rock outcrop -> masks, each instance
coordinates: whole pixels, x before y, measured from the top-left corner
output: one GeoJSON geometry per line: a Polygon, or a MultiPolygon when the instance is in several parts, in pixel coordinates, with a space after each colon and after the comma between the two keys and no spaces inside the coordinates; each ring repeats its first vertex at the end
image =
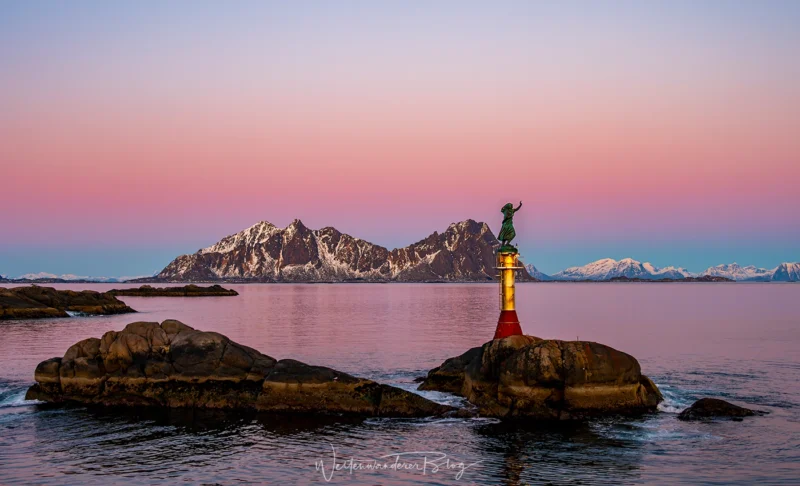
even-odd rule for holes
{"type": "Polygon", "coordinates": [[[69,312],[98,315],[119,314],[137,312],[111,294],[92,291],[57,290],[53,288],[33,285],[32,286],[9,288],[0,288],[0,319],[27,319],[57,317],[69,317],[69,312]]]}
{"type": "Polygon", "coordinates": [[[108,293],[119,296],[154,297],[198,297],[221,296],[235,296],[240,295],[234,290],[230,289],[226,289],[219,285],[213,285],[206,287],[190,284],[185,286],[175,287],[162,287],[156,288],[149,285],[143,285],[137,288],[119,289],[113,289],[108,293]]]}
{"type": "Polygon", "coordinates": [[[653,411],[663,398],[654,383],[641,373],[639,362],[633,357],[597,342],[546,340],[531,336],[511,336],[506,338],[490,341],[457,357],[446,360],[441,366],[431,370],[419,389],[449,392],[462,396],[475,405],[481,415],[502,418],[566,419],[608,414],[630,414],[653,411]]]}
{"type": "MultiPolygon", "coordinates": [[[[469,220],[452,224],[442,233],[435,232],[423,240],[403,248],[390,250],[343,233],[331,227],[314,230],[308,228],[298,219],[285,228],[279,228],[265,221],[223,239],[216,244],[192,254],[179,256],[150,281],[254,281],[277,282],[392,281],[414,282],[427,281],[491,281],[496,277],[494,249],[500,246],[487,224],[469,220]]],[[[525,270],[520,270],[519,280],[533,280],[525,270]]]]}
{"type": "Polygon", "coordinates": [[[196,330],[178,321],[168,320],[163,322],[137,322],[129,324],[120,332],[108,331],[100,339],[90,338],[72,345],[64,355],[40,363],[35,370],[36,383],[27,391],[26,398],[54,402],[76,402],[109,406],[145,406],[223,409],[249,409],[258,411],[343,414],[405,417],[439,415],[451,409],[406,391],[324,367],[313,366],[289,359],[278,361],[251,348],[237,343],[218,333],[196,330]]]}
{"type": "Polygon", "coordinates": [[[721,399],[707,398],[703,398],[698,400],[688,408],[684,410],[679,414],[678,418],[682,420],[699,420],[713,418],[721,418],[740,419],[743,417],[753,416],[762,413],[756,411],[735,405],[721,399]]]}

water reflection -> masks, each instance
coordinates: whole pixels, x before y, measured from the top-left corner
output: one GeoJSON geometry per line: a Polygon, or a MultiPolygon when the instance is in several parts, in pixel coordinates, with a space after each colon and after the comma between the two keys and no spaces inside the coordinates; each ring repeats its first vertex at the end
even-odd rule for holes
{"type": "Polygon", "coordinates": [[[633,482],[639,477],[638,471],[643,457],[642,442],[637,440],[624,441],[597,433],[591,422],[564,423],[550,422],[535,424],[513,421],[487,424],[475,428],[480,448],[503,458],[498,463],[500,470],[496,473],[507,485],[576,482],[583,484],[599,484],[633,482]],[[624,453],[616,452],[624,449],[624,453]]]}

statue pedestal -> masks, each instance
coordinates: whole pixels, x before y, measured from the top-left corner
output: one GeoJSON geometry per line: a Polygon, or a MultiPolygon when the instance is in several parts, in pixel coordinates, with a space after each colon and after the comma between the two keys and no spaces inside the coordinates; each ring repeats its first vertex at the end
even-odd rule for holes
{"type": "Polygon", "coordinates": [[[496,329],[494,339],[500,339],[514,335],[523,335],[515,307],[515,271],[522,268],[518,262],[518,254],[515,249],[511,252],[505,247],[501,247],[498,253],[498,265],[500,284],[500,304],[501,310],[500,315],[496,329]]]}

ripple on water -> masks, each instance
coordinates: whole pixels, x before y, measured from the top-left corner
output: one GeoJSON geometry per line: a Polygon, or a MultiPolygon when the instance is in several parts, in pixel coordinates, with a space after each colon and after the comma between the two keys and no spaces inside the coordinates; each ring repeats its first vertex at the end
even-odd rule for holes
{"type": "MultiPolygon", "coordinates": [[[[204,330],[217,331],[278,358],[295,358],[397,386],[446,405],[466,406],[460,397],[437,392],[419,392],[413,379],[477,344],[496,322],[496,288],[491,285],[421,285],[235,286],[240,298],[185,302],[180,299],[127,299],[141,313],[137,319],[122,315],[3,323],[0,344],[0,484],[127,484],[220,483],[293,484],[324,483],[314,461],[330,460],[332,445],[340,457],[372,458],[401,452],[438,451],[475,465],[461,481],[467,484],[789,483],[800,476],[800,421],[798,417],[800,370],[800,338],[796,326],[786,329],[787,316],[794,316],[799,286],[671,286],[594,284],[590,285],[521,285],[518,289],[520,312],[528,331],[544,337],[585,337],[634,354],[665,396],[659,413],[573,423],[539,424],[469,418],[405,419],[276,416],[260,414],[181,410],[106,410],[38,405],[23,400],[37,362],[62,354],[76,341],[120,329],[130,321],[176,318],[204,330]],[[769,411],[769,415],[739,422],[681,422],[675,414],[705,395],[769,411]]],[[[331,482],[362,484],[458,484],[450,474],[422,475],[410,472],[341,474],[331,482]]]]}

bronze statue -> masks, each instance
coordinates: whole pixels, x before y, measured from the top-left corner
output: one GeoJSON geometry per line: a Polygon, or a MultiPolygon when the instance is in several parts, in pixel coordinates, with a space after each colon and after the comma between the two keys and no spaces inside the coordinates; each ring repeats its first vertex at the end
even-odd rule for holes
{"type": "Polygon", "coordinates": [[[513,219],[514,213],[520,209],[522,205],[521,200],[517,208],[513,207],[512,203],[508,203],[500,210],[504,215],[501,229],[498,238],[501,242],[501,246],[500,251],[511,251],[516,252],[516,248],[512,247],[510,243],[516,236],[515,230],[513,224],[513,219]]]}

